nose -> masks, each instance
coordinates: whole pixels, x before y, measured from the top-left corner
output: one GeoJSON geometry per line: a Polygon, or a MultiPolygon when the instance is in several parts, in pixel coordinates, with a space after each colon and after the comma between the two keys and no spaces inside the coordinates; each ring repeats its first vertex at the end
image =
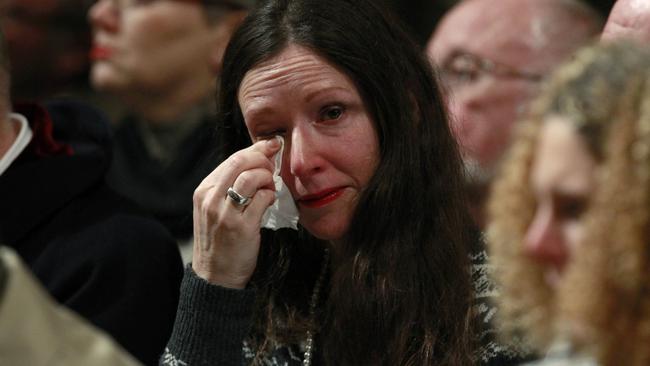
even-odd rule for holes
{"type": "Polygon", "coordinates": [[[490,80],[484,77],[477,80],[449,88],[450,98],[452,102],[452,110],[457,109],[457,112],[461,112],[464,110],[469,110],[480,109],[487,102],[490,90],[493,86],[490,80]]]}
{"type": "Polygon", "coordinates": [[[285,153],[289,160],[288,162],[289,170],[292,176],[299,178],[307,177],[321,171],[323,167],[323,160],[319,152],[319,148],[320,144],[311,131],[301,126],[292,130],[289,146],[289,152],[285,153]]]}
{"type": "Polygon", "coordinates": [[[524,253],[541,265],[554,267],[561,271],[566,263],[568,256],[568,250],[566,241],[553,212],[552,208],[548,207],[538,207],[533,220],[529,226],[524,239],[524,253]]]}
{"type": "Polygon", "coordinates": [[[103,30],[109,32],[113,32],[118,31],[120,10],[118,8],[114,0],[98,0],[89,10],[88,15],[88,19],[93,28],[103,30]]]}

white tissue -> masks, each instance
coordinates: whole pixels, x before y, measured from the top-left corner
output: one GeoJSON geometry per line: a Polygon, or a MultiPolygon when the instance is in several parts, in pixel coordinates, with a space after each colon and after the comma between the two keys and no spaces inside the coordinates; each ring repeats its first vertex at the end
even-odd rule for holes
{"type": "Polygon", "coordinates": [[[280,174],[282,166],[282,160],[284,148],[284,140],[282,136],[275,136],[281,142],[281,147],[274,157],[275,161],[275,169],[273,174],[273,178],[276,191],[276,199],[272,205],[266,210],[262,218],[261,227],[276,230],[282,228],[291,228],[297,231],[297,226],[299,215],[298,211],[292,196],[289,190],[282,180],[280,174]]]}

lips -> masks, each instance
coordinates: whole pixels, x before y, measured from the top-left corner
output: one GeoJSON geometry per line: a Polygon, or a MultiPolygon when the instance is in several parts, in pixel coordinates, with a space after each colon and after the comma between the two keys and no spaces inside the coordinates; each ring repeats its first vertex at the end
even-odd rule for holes
{"type": "Polygon", "coordinates": [[[110,58],[110,57],[112,53],[112,49],[102,46],[93,46],[91,50],[90,51],[90,59],[94,61],[99,60],[104,60],[110,58]]]}
{"type": "Polygon", "coordinates": [[[311,208],[316,208],[324,206],[336,200],[343,194],[344,190],[342,187],[338,187],[329,189],[313,194],[306,195],[297,200],[298,204],[304,206],[311,208]]]}

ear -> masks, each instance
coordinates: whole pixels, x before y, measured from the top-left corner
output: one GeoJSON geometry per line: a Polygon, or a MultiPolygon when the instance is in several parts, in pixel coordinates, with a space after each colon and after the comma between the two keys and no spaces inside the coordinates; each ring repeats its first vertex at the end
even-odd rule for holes
{"type": "Polygon", "coordinates": [[[213,47],[210,56],[210,61],[211,67],[216,74],[220,74],[222,67],[222,59],[229,41],[234,32],[241,23],[247,14],[247,11],[233,11],[228,14],[213,27],[213,47]]]}

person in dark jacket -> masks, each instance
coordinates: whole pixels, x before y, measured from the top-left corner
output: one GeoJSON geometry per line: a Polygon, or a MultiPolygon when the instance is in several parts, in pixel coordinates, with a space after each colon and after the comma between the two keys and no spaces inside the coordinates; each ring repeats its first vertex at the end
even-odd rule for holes
{"type": "Polygon", "coordinates": [[[0,49],[0,171],[0,241],[14,249],[56,300],[102,328],[138,359],[146,364],[156,363],[171,332],[178,300],[182,268],[181,259],[173,238],[161,224],[145,216],[130,202],[107,187],[105,179],[111,156],[108,122],[93,108],[70,101],[57,101],[44,105],[19,105],[12,107],[9,98],[9,78],[5,53],[0,49]]]}
{"type": "Polygon", "coordinates": [[[443,101],[429,61],[392,16],[372,0],[266,0],[253,10],[234,34],[225,52],[221,77],[217,133],[224,160],[194,191],[195,240],[192,265],[186,269],[175,327],[161,365],[434,365],[473,366],[472,293],[467,254],[460,154],[450,131],[443,101]]]}

